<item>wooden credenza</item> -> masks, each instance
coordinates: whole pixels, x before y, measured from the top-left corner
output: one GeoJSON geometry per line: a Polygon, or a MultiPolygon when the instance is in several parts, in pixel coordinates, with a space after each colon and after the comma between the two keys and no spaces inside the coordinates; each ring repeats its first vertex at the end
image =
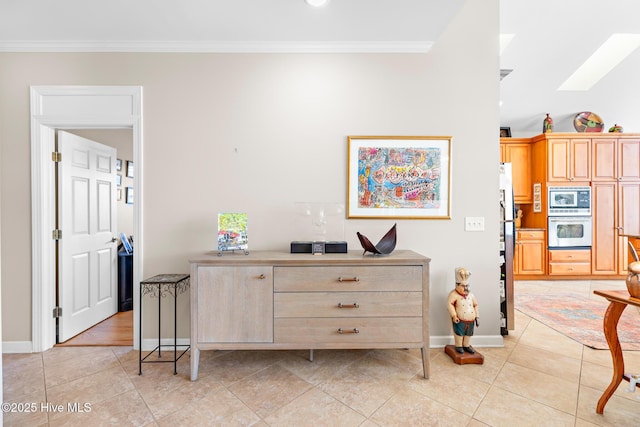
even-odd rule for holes
{"type": "Polygon", "coordinates": [[[405,348],[420,348],[422,352],[423,376],[429,378],[429,258],[411,251],[397,250],[387,257],[363,256],[361,251],[352,251],[347,254],[326,254],[322,256],[281,252],[258,251],[247,254],[208,254],[191,261],[191,380],[197,380],[200,350],[333,349],[405,348]]]}

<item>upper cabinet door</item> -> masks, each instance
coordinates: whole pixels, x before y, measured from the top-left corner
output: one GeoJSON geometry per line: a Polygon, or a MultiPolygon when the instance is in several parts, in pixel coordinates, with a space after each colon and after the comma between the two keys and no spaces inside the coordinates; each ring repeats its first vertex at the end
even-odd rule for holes
{"type": "Polygon", "coordinates": [[[593,164],[593,181],[633,181],[640,180],[640,139],[600,139],[594,138],[592,142],[593,164]]]}
{"type": "Polygon", "coordinates": [[[618,141],[615,139],[598,139],[594,138],[592,142],[593,162],[592,181],[611,181],[617,179],[617,149],[618,141]]]}
{"type": "Polygon", "coordinates": [[[618,160],[617,164],[618,168],[618,179],[622,181],[636,180],[640,180],[640,139],[620,139],[618,145],[618,160]]]}
{"type": "Polygon", "coordinates": [[[547,180],[551,182],[571,182],[573,181],[582,182],[591,180],[591,164],[590,139],[552,139],[548,141],[548,167],[547,180]]]}

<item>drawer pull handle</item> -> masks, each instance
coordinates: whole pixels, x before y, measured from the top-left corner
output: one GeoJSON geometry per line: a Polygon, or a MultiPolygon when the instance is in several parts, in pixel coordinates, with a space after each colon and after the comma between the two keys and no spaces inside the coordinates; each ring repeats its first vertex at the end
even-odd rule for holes
{"type": "Polygon", "coordinates": [[[357,303],[350,304],[346,304],[346,305],[340,302],[339,304],[338,302],[338,308],[359,308],[359,304],[357,303]]]}
{"type": "Polygon", "coordinates": [[[339,277],[338,280],[340,282],[359,282],[360,279],[357,276],[352,278],[347,278],[339,277]]]}
{"type": "Polygon", "coordinates": [[[359,334],[359,330],[356,328],[351,329],[353,330],[344,330],[341,328],[339,328],[337,332],[340,334],[347,333],[359,334]]]}
{"type": "Polygon", "coordinates": [[[260,274],[259,279],[265,279],[266,276],[264,274],[260,274]]]}

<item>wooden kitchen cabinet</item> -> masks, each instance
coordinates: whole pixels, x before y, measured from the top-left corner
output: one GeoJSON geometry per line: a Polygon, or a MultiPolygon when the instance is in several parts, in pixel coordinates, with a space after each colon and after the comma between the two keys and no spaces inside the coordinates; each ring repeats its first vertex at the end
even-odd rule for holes
{"type": "Polygon", "coordinates": [[[618,193],[619,197],[618,204],[618,225],[620,234],[628,236],[640,236],[640,181],[623,181],[618,183],[618,193]]]}
{"type": "Polygon", "coordinates": [[[627,239],[624,235],[628,223],[628,228],[633,231],[633,227],[637,227],[638,208],[640,210],[640,182],[630,182],[605,181],[592,183],[593,238],[592,243],[592,275],[620,275],[626,273],[627,262],[627,239]]]}
{"type": "MultiPolygon", "coordinates": [[[[626,244],[628,236],[640,236],[640,134],[620,133],[567,133],[543,133],[532,138],[532,157],[531,182],[541,184],[541,204],[538,212],[527,206],[523,207],[524,216],[523,227],[544,228],[548,226],[548,205],[547,194],[549,186],[582,185],[590,185],[592,189],[592,219],[591,276],[614,278],[625,275],[628,262],[628,248],[626,244]]],[[[557,259],[553,263],[546,257],[548,278],[556,277],[558,272],[564,268],[557,259]]],[[[575,276],[587,276],[582,273],[575,276]]]]}
{"type": "Polygon", "coordinates": [[[591,274],[591,251],[588,249],[573,250],[569,249],[556,249],[548,251],[549,259],[548,263],[550,276],[557,275],[587,275],[591,274]]]}
{"type": "Polygon", "coordinates": [[[546,245],[545,238],[545,230],[529,230],[521,229],[516,232],[516,241],[514,255],[514,275],[545,275],[545,270],[546,245]]]}
{"type": "Polygon", "coordinates": [[[362,256],[361,251],[352,251],[346,254],[328,254],[321,256],[280,252],[254,251],[247,255],[235,257],[220,257],[213,253],[191,261],[191,380],[197,380],[200,350],[247,350],[420,348],[422,352],[423,376],[429,378],[429,259],[412,251],[397,250],[387,257],[362,256]]]}
{"type": "Polygon", "coordinates": [[[513,138],[502,138],[500,148],[501,162],[512,163],[512,183],[514,195],[514,203],[519,204],[524,203],[529,204],[533,202],[533,194],[531,176],[532,159],[531,156],[531,144],[529,139],[513,138]]]}
{"type": "Polygon", "coordinates": [[[592,143],[592,157],[593,161],[592,172],[592,181],[640,181],[640,139],[633,138],[631,139],[617,138],[613,139],[609,138],[593,138],[592,143]]]}
{"type": "Polygon", "coordinates": [[[548,137],[548,156],[547,181],[552,182],[587,182],[591,180],[591,140],[588,138],[554,138],[548,137]]]}

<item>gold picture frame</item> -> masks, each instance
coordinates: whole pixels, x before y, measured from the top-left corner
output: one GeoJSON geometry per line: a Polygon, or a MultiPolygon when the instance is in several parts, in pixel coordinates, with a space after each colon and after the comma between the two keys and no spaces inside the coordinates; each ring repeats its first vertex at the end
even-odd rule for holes
{"type": "Polygon", "coordinates": [[[451,136],[348,136],[348,156],[347,217],[365,219],[450,219],[451,193],[451,136]]]}

